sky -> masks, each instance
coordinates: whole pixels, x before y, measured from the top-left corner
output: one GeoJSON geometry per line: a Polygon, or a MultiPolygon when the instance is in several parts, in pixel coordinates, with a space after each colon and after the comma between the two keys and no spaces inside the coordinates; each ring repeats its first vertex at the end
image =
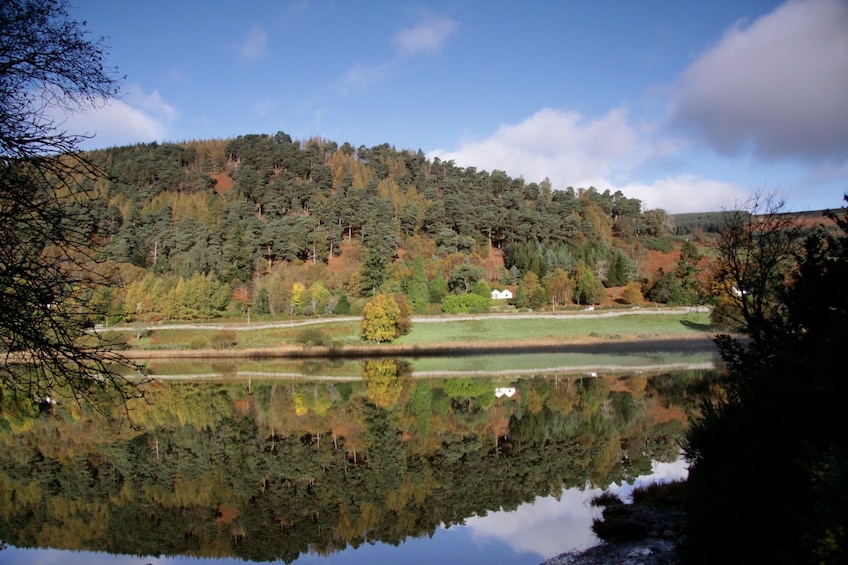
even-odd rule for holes
{"type": "Polygon", "coordinates": [[[358,147],[386,144],[485,171],[500,170],[531,183],[550,179],[554,189],[594,187],[642,200],[644,210],[658,208],[674,213],[720,210],[745,205],[755,193],[785,199],[787,212],[841,207],[848,188],[848,0],[722,0],[636,1],[529,0],[521,3],[496,0],[367,1],[72,0],[71,16],[84,21],[91,38],[105,37],[108,64],[122,79],[121,97],[65,119],[67,130],[95,136],[84,145],[88,149],[148,142],[174,142],[283,131],[299,141],[317,137],[358,147]]]}

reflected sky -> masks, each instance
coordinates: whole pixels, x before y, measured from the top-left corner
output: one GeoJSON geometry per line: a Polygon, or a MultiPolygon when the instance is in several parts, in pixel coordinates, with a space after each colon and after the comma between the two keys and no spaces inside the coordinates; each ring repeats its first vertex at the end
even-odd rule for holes
{"type": "MultiPolygon", "coordinates": [[[[498,511],[467,519],[465,525],[439,528],[432,537],[411,538],[396,546],[378,543],[348,549],[328,556],[302,555],[295,564],[382,564],[399,563],[412,564],[453,563],[497,565],[538,564],[561,553],[591,547],[599,542],[591,530],[592,520],[601,513],[589,503],[603,488],[565,489],[559,498],[549,496],[537,498],[534,502],[521,505],[513,512],[498,511]]],[[[204,559],[192,557],[146,557],[115,555],[98,552],[20,549],[9,547],[0,552],[0,564],[17,565],[144,565],[148,564],[189,565],[228,565],[245,564],[244,560],[231,558],[221,559],[204,559]]],[[[622,485],[612,484],[608,489],[627,501],[635,487],[685,478],[687,474],[686,462],[681,459],[672,463],[652,463],[652,472],[622,485]]]]}

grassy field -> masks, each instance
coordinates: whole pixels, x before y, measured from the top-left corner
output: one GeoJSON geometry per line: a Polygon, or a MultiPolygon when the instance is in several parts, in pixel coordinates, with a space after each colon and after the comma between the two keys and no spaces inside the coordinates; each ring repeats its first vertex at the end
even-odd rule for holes
{"type": "MultiPolygon", "coordinates": [[[[489,344],[493,347],[505,347],[510,345],[606,342],[704,337],[710,336],[709,312],[695,312],[664,314],[640,312],[613,317],[591,316],[563,316],[540,318],[517,316],[511,318],[481,317],[474,319],[462,319],[440,318],[436,321],[420,321],[415,323],[410,333],[395,340],[394,344],[401,346],[431,346],[443,344],[489,344]]],[[[366,349],[372,345],[361,340],[359,333],[359,322],[354,320],[330,321],[307,326],[289,327],[266,327],[254,331],[243,326],[211,329],[194,328],[174,329],[148,329],[138,340],[134,331],[114,332],[115,338],[133,350],[206,350],[231,351],[280,347],[301,347],[305,349],[320,346],[366,349]]]]}
{"type": "Polygon", "coordinates": [[[612,340],[619,339],[654,339],[662,337],[682,337],[702,334],[709,331],[709,313],[696,312],[680,315],[626,315],[609,318],[591,317],[581,318],[569,317],[545,318],[485,319],[439,323],[416,323],[411,332],[394,341],[399,344],[428,344],[448,342],[491,342],[498,343],[516,341],[582,341],[594,339],[612,340]]]}

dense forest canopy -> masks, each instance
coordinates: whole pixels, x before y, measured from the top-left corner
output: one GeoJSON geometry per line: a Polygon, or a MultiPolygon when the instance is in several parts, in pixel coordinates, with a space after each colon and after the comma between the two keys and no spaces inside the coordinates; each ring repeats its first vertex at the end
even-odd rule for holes
{"type": "Polygon", "coordinates": [[[489,172],[425,157],[421,151],[398,150],[387,144],[366,148],[315,138],[300,142],[281,132],[274,135],[252,134],[233,139],[117,147],[88,153],[88,158],[107,173],[106,178],[88,181],[102,198],[99,211],[104,266],[114,285],[108,293],[93,298],[111,321],[160,318],[179,319],[204,318],[250,307],[258,314],[332,313],[376,292],[408,292],[416,259],[422,259],[428,292],[424,303],[440,303],[446,293],[462,294],[479,282],[491,287],[518,286],[528,274],[543,291],[526,297],[540,307],[548,300],[548,284],[556,274],[569,302],[596,303],[604,287],[621,286],[646,275],[639,270],[639,238],[663,236],[670,217],[662,210],[643,211],[641,202],[618,191],[553,187],[549,181],[529,182],[497,170],[489,172]],[[459,267],[465,269],[462,288],[449,284],[459,267]]]}

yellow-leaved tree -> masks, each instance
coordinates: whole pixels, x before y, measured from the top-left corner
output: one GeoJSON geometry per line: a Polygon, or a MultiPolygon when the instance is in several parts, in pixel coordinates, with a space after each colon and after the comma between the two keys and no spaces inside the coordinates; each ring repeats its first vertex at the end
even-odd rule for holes
{"type": "Polygon", "coordinates": [[[377,294],[365,304],[363,311],[363,317],[360,328],[362,337],[367,340],[379,343],[392,341],[401,333],[402,329],[408,330],[411,325],[408,320],[404,320],[401,309],[393,294],[377,294]]]}

